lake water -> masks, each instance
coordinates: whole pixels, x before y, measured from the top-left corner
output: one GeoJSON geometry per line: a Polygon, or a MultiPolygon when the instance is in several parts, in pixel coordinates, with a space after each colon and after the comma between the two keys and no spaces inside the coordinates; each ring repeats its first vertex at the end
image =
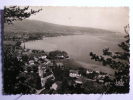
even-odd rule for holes
{"type": "Polygon", "coordinates": [[[114,50],[118,50],[118,48],[117,44],[121,42],[120,41],[119,39],[115,37],[110,35],[110,36],[105,35],[101,36],[97,35],[73,35],[69,36],[65,36],[51,37],[46,37],[42,40],[30,41],[25,43],[26,48],[35,49],[45,50],[46,51],[61,50],[65,51],[69,54],[70,58],[71,58],[78,61],[88,62],[92,62],[92,61],[89,56],[89,52],[93,51],[95,53],[100,54],[102,53],[102,49],[105,48],[109,47],[110,48],[114,51],[114,50]]]}

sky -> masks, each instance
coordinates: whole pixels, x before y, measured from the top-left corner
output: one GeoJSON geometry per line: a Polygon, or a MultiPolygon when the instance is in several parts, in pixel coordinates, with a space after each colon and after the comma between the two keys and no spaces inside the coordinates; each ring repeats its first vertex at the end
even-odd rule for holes
{"type": "Polygon", "coordinates": [[[41,7],[37,6],[38,7],[30,7],[35,10],[36,10],[40,8],[44,9],[43,10],[35,15],[31,16],[29,19],[33,20],[37,20],[52,23],[57,24],[70,26],[74,26],[89,27],[98,28],[115,31],[122,32],[122,33],[124,32],[123,27],[128,24],[129,24],[129,9],[126,7],[58,7],[60,6],[55,7],[49,6],[45,6],[41,7]]]}

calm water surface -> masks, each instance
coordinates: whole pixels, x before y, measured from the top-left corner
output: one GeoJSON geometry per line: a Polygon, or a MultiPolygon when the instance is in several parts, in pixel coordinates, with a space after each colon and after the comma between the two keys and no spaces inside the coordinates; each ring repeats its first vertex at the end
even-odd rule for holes
{"type": "Polygon", "coordinates": [[[104,35],[106,36],[100,36],[84,35],[73,35],[69,36],[65,36],[51,37],[46,37],[42,40],[30,41],[25,43],[26,48],[33,49],[38,49],[48,51],[58,50],[62,50],[67,52],[69,54],[70,58],[72,58],[78,61],[89,62],[91,62],[89,55],[89,52],[93,51],[94,52],[98,54],[100,54],[102,53],[102,49],[105,48],[109,47],[110,48],[113,50],[118,50],[117,44],[120,43],[119,39],[117,38],[111,37],[104,35]]]}

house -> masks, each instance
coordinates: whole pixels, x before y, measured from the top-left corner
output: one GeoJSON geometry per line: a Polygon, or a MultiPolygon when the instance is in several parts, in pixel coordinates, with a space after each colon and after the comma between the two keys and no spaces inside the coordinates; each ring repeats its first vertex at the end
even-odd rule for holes
{"type": "Polygon", "coordinates": [[[45,55],[41,56],[41,59],[46,59],[47,57],[48,56],[45,55]]]}
{"type": "Polygon", "coordinates": [[[98,74],[100,74],[100,71],[94,71],[98,74]]]}
{"type": "Polygon", "coordinates": [[[99,79],[98,82],[100,83],[104,83],[104,80],[103,79],[99,79]]]}
{"type": "Polygon", "coordinates": [[[94,71],[88,70],[86,70],[86,74],[92,74],[93,72],[94,71]]]}
{"type": "Polygon", "coordinates": [[[63,63],[61,62],[56,62],[56,66],[61,68],[62,66],[63,68],[63,63]]]}
{"type": "Polygon", "coordinates": [[[105,81],[105,79],[106,75],[100,75],[102,74],[98,75],[97,80],[97,82],[102,83],[106,82],[105,81]]]}
{"type": "Polygon", "coordinates": [[[77,78],[79,79],[74,80],[74,82],[73,86],[76,88],[81,88],[83,85],[83,79],[81,78],[77,78]]]}
{"type": "Polygon", "coordinates": [[[87,78],[95,80],[98,74],[94,71],[88,69],[86,72],[86,76],[87,78]]]}
{"type": "Polygon", "coordinates": [[[69,77],[76,78],[77,78],[81,77],[81,73],[80,75],[78,70],[70,70],[69,73],[69,77]]]}
{"type": "Polygon", "coordinates": [[[76,79],[75,82],[77,84],[82,85],[83,83],[82,79],[80,78],[78,79],[76,79]]]}
{"type": "Polygon", "coordinates": [[[30,65],[34,65],[34,60],[30,60],[29,63],[30,65]]]}
{"type": "Polygon", "coordinates": [[[55,91],[59,89],[60,89],[62,82],[60,81],[56,81],[58,82],[53,83],[51,87],[49,88],[54,90],[55,90],[55,91]]]}
{"type": "Polygon", "coordinates": [[[23,72],[28,73],[28,71],[26,70],[23,72]]]}
{"type": "Polygon", "coordinates": [[[98,75],[98,77],[96,78],[103,79],[107,76],[105,75],[100,75],[102,74],[98,75]]]}

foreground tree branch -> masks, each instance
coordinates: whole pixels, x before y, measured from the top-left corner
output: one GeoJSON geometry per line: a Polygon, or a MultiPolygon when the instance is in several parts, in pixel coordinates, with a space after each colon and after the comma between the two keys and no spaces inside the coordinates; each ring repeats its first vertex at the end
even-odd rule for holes
{"type": "Polygon", "coordinates": [[[28,18],[32,15],[37,13],[41,11],[43,9],[40,9],[36,10],[36,11],[29,8],[29,6],[23,7],[16,6],[13,6],[9,7],[5,7],[4,10],[4,23],[12,24],[14,21],[19,21],[17,20],[22,21],[24,19],[28,18]]]}
{"type": "MultiPolygon", "coordinates": [[[[114,69],[118,71],[115,72],[115,79],[116,81],[123,80],[125,84],[124,83],[123,89],[120,89],[122,90],[116,88],[113,92],[112,90],[111,92],[124,93],[129,92],[129,80],[130,76],[129,75],[129,69],[130,65],[129,64],[130,53],[129,46],[130,48],[129,40],[130,42],[129,35],[129,25],[128,25],[124,27],[124,30],[127,35],[123,38],[127,39],[123,42],[122,42],[119,44],[118,45],[122,50],[123,51],[115,52],[110,51],[110,49],[109,48],[103,49],[103,55],[98,55],[92,52],[90,52],[90,55],[91,59],[96,61],[102,63],[103,66],[109,66],[114,69]]],[[[115,86],[115,85],[111,87],[112,88],[116,87],[115,86]]]]}

